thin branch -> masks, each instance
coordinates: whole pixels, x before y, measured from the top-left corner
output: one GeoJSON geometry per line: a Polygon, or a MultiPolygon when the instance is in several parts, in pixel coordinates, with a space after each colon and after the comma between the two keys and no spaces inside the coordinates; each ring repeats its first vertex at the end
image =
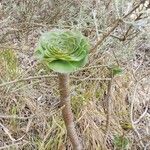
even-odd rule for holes
{"type": "MultiPolygon", "coordinates": [[[[139,83],[138,81],[135,86],[135,87],[132,100],[131,101],[131,111],[130,109],[131,113],[130,111],[130,117],[133,129],[137,135],[139,139],[142,139],[140,134],[136,128],[134,122],[133,116],[134,108],[135,99],[137,90],[139,83]]],[[[141,146],[144,147],[144,145],[142,141],[140,141],[141,146]]]]}
{"type": "Polygon", "coordinates": [[[141,4],[141,1],[140,3],[136,5],[133,9],[124,16],[123,17],[124,20],[126,18],[133,13],[141,4]]]}
{"type": "MultiPolygon", "coordinates": [[[[0,87],[4,87],[8,85],[15,84],[20,82],[24,82],[37,79],[41,79],[53,77],[57,77],[57,75],[43,75],[41,76],[33,76],[25,78],[15,80],[7,82],[0,84],[0,87]]],[[[96,81],[110,80],[110,78],[83,78],[72,76],[71,77],[71,78],[81,81],[89,80],[90,81],[95,81],[98,80],[96,81]]]]}
{"type": "Polygon", "coordinates": [[[147,114],[148,108],[149,106],[147,105],[145,110],[142,114],[137,120],[132,123],[137,124],[141,121],[141,119],[147,114]]]}
{"type": "Polygon", "coordinates": [[[99,45],[114,31],[119,25],[123,20],[123,19],[127,18],[131,13],[132,15],[132,11],[133,12],[140,6],[141,2],[133,8],[129,13],[124,16],[123,17],[123,18],[118,19],[114,22],[116,23],[112,23],[115,24],[113,26],[108,32],[104,33],[104,34],[100,40],[94,45],[96,46],[93,46],[93,49],[92,47],[91,52],[94,52],[99,45]]]}
{"type": "Polygon", "coordinates": [[[106,103],[107,104],[106,109],[107,116],[106,117],[106,127],[105,140],[104,138],[105,145],[106,145],[108,133],[109,133],[110,122],[111,108],[111,96],[110,98],[111,94],[111,90],[113,78],[112,76],[111,79],[108,83],[107,95],[106,96],[104,100],[106,103]]]}
{"type": "Polygon", "coordinates": [[[34,117],[34,115],[28,117],[24,117],[13,115],[4,115],[0,114],[0,118],[7,119],[24,119],[22,120],[30,119],[34,117]]]}
{"type": "Polygon", "coordinates": [[[12,142],[16,141],[16,139],[14,139],[11,135],[10,130],[9,132],[8,128],[6,128],[1,122],[0,125],[3,129],[4,131],[8,136],[12,142]]]}
{"type": "Polygon", "coordinates": [[[118,20],[116,20],[113,26],[108,32],[104,33],[103,37],[94,45],[96,46],[92,46],[94,47],[89,51],[94,52],[99,45],[113,32],[116,28],[117,26],[118,28],[118,26],[121,21],[119,18],[118,20]]]}
{"type": "Polygon", "coordinates": [[[0,87],[7,86],[5,85],[15,84],[15,83],[27,81],[37,79],[41,79],[45,78],[56,77],[56,75],[43,75],[41,76],[33,76],[26,78],[19,79],[7,82],[0,84],[0,87]]]}

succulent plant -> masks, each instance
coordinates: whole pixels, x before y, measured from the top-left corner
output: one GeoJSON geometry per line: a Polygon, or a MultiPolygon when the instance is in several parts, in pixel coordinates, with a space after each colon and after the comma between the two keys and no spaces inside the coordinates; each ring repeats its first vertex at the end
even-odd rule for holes
{"type": "Polygon", "coordinates": [[[87,39],[80,33],[78,32],[69,31],[57,30],[53,30],[55,31],[48,32],[43,34],[40,39],[39,42],[38,46],[36,50],[36,54],[39,59],[51,69],[56,72],[63,73],[68,73],[73,72],[77,70],[86,64],[88,58],[89,46],[87,39]]]}
{"type": "Polygon", "coordinates": [[[87,39],[80,33],[78,32],[60,30],[57,30],[45,33],[41,36],[38,46],[35,52],[37,57],[41,60],[42,63],[46,64],[49,68],[58,73],[60,97],[61,105],[64,106],[62,110],[62,115],[66,126],[67,132],[68,135],[72,144],[74,150],[81,150],[82,146],[78,137],[75,127],[73,114],[71,109],[69,85],[69,73],[73,72],[84,66],[86,63],[88,58],[89,46],[87,39]]]}

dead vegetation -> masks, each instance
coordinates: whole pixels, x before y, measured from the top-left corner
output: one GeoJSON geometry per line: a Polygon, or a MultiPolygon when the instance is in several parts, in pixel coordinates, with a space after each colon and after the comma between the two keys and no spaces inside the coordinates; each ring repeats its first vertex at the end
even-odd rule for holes
{"type": "Polygon", "coordinates": [[[36,44],[41,33],[55,28],[68,29],[78,29],[89,38],[91,45],[91,51],[88,66],[71,75],[71,87],[72,105],[77,125],[77,130],[85,150],[118,150],[122,149],[137,150],[150,150],[150,88],[149,74],[150,66],[150,46],[149,23],[150,5],[149,1],[131,1],[81,0],[69,0],[65,1],[57,0],[1,0],[0,5],[0,85],[0,149],[21,150],[71,150],[71,145],[67,137],[65,127],[61,115],[61,108],[59,104],[59,95],[56,74],[46,69],[46,67],[38,64],[33,55],[36,44]],[[123,70],[122,74],[114,77],[111,83],[109,91],[109,85],[111,79],[109,67],[115,65],[119,66],[123,70]],[[109,108],[109,117],[108,114],[108,106],[109,108]]]}

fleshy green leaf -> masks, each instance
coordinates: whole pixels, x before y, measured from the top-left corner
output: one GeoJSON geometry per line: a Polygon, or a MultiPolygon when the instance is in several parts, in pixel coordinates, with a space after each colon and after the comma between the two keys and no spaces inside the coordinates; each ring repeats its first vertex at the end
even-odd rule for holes
{"type": "Polygon", "coordinates": [[[87,40],[81,33],[77,32],[70,31],[56,30],[57,31],[48,32],[43,34],[40,39],[39,42],[38,46],[35,52],[36,55],[38,59],[40,59],[42,63],[45,63],[48,67],[54,71],[62,73],[68,73],[73,72],[77,70],[85,65],[87,61],[89,49],[89,45],[87,40]]]}
{"type": "Polygon", "coordinates": [[[114,76],[122,74],[123,70],[118,66],[112,66],[111,69],[113,77],[114,76]]]}

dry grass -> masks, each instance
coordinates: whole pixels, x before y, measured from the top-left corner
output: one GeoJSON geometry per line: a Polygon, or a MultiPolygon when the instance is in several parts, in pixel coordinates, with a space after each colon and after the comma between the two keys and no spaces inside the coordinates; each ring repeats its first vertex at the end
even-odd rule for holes
{"type": "Polygon", "coordinates": [[[17,0],[2,0],[0,3],[0,30],[1,34],[0,39],[0,125],[0,149],[21,150],[71,150],[71,145],[66,134],[66,130],[61,115],[61,109],[59,105],[59,98],[56,74],[49,70],[44,66],[39,65],[34,58],[33,53],[40,34],[45,31],[49,31],[54,28],[69,29],[78,29],[90,39],[91,49],[99,40],[103,41],[90,54],[89,63],[86,67],[71,75],[71,85],[72,105],[77,126],[77,130],[85,150],[118,150],[122,149],[137,150],[150,150],[149,139],[150,141],[150,104],[149,99],[150,95],[149,82],[149,64],[150,57],[149,32],[150,30],[148,25],[149,21],[147,17],[149,13],[149,8],[140,10],[140,14],[137,9],[132,12],[112,30],[113,24],[119,16],[120,18],[124,15],[129,13],[140,1],[133,2],[127,1],[121,4],[114,1],[76,0],[71,0],[65,1],[57,0],[25,0],[21,1],[17,0]],[[111,90],[109,94],[108,87],[110,79],[108,66],[118,65],[123,69],[123,73],[119,76],[114,77],[111,86],[111,90]],[[106,129],[107,119],[107,100],[108,92],[110,103],[109,127],[106,129]],[[141,17],[137,20],[133,17],[135,13],[141,17]],[[127,143],[121,142],[126,139],[127,143]]]}

